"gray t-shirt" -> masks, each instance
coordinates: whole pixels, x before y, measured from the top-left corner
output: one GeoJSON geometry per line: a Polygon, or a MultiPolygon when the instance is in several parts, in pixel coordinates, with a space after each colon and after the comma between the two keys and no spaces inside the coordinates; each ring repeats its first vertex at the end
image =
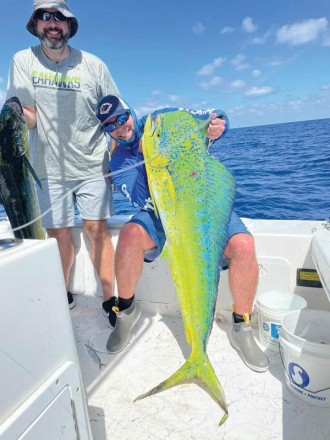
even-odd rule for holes
{"type": "Polygon", "coordinates": [[[37,111],[37,126],[29,131],[29,137],[33,166],[40,179],[69,180],[84,180],[96,177],[109,172],[109,156],[106,138],[98,120],[95,115],[96,104],[101,97],[108,94],[120,95],[107,67],[100,59],[93,55],[70,47],[71,53],[68,57],[58,63],[48,60],[39,45],[14,54],[8,83],[7,98],[17,96],[23,104],[35,106],[37,111]]]}

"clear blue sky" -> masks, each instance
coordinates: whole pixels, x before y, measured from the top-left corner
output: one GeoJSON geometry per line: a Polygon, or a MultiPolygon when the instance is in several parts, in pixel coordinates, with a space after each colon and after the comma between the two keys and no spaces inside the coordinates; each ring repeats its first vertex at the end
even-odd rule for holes
{"type": "MultiPolygon", "coordinates": [[[[107,64],[123,96],[137,111],[140,116],[154,109],[169,106],[192,108],[222,108],[229,116],[233,128],[330,117],[330,0],[115,0],[69,0],[69,6],[79,20],[79,31],[69,43],[74,47],[91,52],[101,58],[107,64]]],[[[0,35],[0,105],[4,100],[9,66],[13,53],[39,42],[25,30],[25,26],[32,10],[32,0],[1,0],[0,35]]]]}

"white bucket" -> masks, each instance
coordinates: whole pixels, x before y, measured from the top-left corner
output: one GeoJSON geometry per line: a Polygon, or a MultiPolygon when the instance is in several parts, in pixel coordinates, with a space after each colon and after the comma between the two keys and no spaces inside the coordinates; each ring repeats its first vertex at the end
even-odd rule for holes
{"type": "Polygon", "coordinates": [[[279,331],[281,327],[281,323],[282,319],[287,313],[305,308],[308,305],[305,299],[297,295],[273,291],[261,294],[258,298],[256,303],[258,312],[259,330],[259,339],[264,347],[278,352],[279,331]]]}
{"type": "Polygon", "coordinates": [[[291,392],[297,397],[306,402],[317,406],[330,407],[330,312],[327,311],[307,309],[290,313],[283,318],[279,338],[280,352],[285,372],[285,378],[286,384],[291,392]]]}

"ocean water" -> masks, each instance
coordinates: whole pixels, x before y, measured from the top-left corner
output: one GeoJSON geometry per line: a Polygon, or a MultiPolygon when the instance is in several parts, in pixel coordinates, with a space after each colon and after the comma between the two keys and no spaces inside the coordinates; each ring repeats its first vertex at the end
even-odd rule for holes
{"type": "Polygon", "coordinates": [[[223,145],[221,151],[213,152],[227,167],[235,177],[237,185],[237,190],[234,208],[240,216],[265,219],[289,219],[324,220],[330,218],[330,119],[315,120],[237,129],[230,130],[223,140],[223,145]]]}
{"type": "MultiPolygon", "coordinates": [[[[216,150],[211,148],[210,153],[221,160],[233,174],[236,180],[237,188],[234,209],[240,216],[257,219],[286,219],[325,220],[330,218],[330,119],[324,119],[253,127],[231,129],[223,139],[220,149],[216,150]]],[[[127,214],[136,212],[130,204],[118,191],[114,195],[116,214],[127,214]]],[[[0,204],[0,219],[6,215],[0,204]]],[[[212,188],[210,188],[210,198],[212,195],[212,188]]]]}

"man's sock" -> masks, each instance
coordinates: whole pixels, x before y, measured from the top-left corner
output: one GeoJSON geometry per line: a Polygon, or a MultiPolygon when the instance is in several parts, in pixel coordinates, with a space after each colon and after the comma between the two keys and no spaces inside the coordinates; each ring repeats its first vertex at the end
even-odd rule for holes
{"type": "Polygon", "coordinates": [[[244,315],[248,315],[249,317],[249,321],[251,321],[251,315],[247,314],[247,313],[243,315],[238,314],[235,312],[233,312],[233,315],[234,323],[239,323],[246,322],[244,318],[244,315]]]}
{"type": "Polygon", "coordinates": [[[134,299],[134,294],[131,298],[127,299],[126,299],[119,297],[112,297],[108,300],[102,303],[102,306],[105,311],[109,314],[109,322],[112,327],[114,327],[116,322],[116,316],[117,318],[116,312],[122,311],[128,309],[131,305],[134,299]]]}

